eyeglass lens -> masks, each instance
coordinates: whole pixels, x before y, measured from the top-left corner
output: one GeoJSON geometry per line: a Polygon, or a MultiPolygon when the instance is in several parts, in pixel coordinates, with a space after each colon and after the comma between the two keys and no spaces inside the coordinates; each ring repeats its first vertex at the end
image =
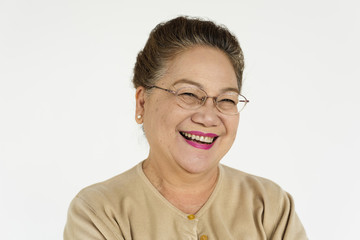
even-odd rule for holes
{"type": "MultiPolygon", "coordinates": [[[[186,109],[195,109],[201,107],[207,99],[207,94],[203,90],[196,88],[188,87],[190,88],[181,88],[176,91],[176,95],[178,102],[180,106],[186,109]]],[[[243,109],[246,103],[246,99],[242,96],[234,92],[227,92],[222,94],[215,98],[216,99],[215,104],[219,111],[225,114],[231,114],[229,115],[236,114],[243,109]]]]}

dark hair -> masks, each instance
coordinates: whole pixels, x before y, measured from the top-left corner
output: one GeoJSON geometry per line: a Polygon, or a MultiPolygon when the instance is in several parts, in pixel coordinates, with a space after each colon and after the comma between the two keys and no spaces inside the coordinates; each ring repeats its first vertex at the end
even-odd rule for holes
{"type": "Polygon", "coordinates": [[[181,16],[166,22],[158,24],[151,32],[143,50],[138,54],[134,69],[133,83],[135,88],[142,86],[146,88],[155,84],[158,79],[163,76],[166,70],[166,64],[180,53],[195,46],[210,46],[222,50],[229,58],[234,68],[236,74],[239,90],[241,90],[244,65],[244,60],[243,53],[235,36],[224,26],[217,25],[211,21],[181,16]]]}

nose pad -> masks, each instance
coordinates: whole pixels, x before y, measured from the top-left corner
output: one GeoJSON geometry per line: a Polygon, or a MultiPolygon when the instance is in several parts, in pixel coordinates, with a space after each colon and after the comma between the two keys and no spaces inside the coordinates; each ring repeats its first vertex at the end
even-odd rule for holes
{"type": "Polygon", "coordinates": [[[214,110],[212,111],[218,112],[222,112],[218,109],[217,102],[217,98],[215,97],[207,97],[207,98],[203,104],[202,108],[203,107],[213,108],[212,109],[214,110]],[[207,101],[210,99],[212,99],[212,101],[207,101]],[[206,106],[207,105],[209,106],[206,106]]]}
{"type": "Polygon", "coordinates": [[[212,97],[212,101],[214,105],[214,107],[217,109],[215,110],[221,111],[218,109],[217,102],[217,98],[216,97],[212,97]]]}

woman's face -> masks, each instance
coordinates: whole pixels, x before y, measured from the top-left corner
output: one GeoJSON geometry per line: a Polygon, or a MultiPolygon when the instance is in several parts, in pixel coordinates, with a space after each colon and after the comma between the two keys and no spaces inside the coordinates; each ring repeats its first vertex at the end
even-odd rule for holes
{"type": "MultiPolygon", "coordinates": [[[[153,88],[149,94],[145,92],[143,87],[139,87],[136,94],[137,102],[136,113],[142,115],[142,119],[137,121],[142,122],[146,136],[150,146],[149,159],[156,162],[169,171],[184,170],[190,173],[201,173],[213,170],[232,145],[235,139],[240,115],[225,115],[216,108],[212,98],[208,99],[203,106],[195,110],[184,109],[177,104],[175,95],[159,89],[153,88]],[[191,135],[209,137],[204,139],[209,141],[215,136],[215,141],[211,144],[200,143],[192,140],[191,135]]],[[[157,81],[156,86],[168,89],[175,90],[184,87],[200,87],[210,96],[217,96],[228,89],[238,89],[237,81],[234,69],[229,59],[222,51],[209,47],[195,47],[180,54],[169,63],[167,71],[163,77],[157,81]]]]}

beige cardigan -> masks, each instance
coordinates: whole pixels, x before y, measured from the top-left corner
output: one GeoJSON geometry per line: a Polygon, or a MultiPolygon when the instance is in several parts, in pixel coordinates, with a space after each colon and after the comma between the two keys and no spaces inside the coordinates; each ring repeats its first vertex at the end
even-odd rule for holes
{"type": "Polygon", "coordinates": [[[118,239],[131,240],[193,240],[197,239],[204,240],[260,240],[264,239],[279,240],[303,240],[307,239],[304,229],[295,212],[292,197],[271,181],[236,170],[223,165],[219,165],[220,172],[217,184],[210,198],[197,214],[189,216],[176,208],[165,199],[148,180],[142,170],[142,162],[133,168],[104,182],[90,186],[82,190],[73,200],[70,206],[64,233],[64,240],[98,240],[102,239],[113,240],[118,239]]]}

